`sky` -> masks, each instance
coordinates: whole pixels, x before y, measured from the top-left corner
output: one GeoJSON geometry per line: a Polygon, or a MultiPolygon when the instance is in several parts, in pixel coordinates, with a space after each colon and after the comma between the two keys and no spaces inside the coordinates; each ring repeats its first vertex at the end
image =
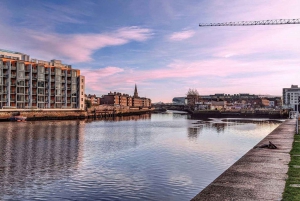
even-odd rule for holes
{"type": "Polygon", "coordinates": [[[58,59],[76,69],[80,69],[82,75],[86,76],[86,93],[101,96],[111,91],[133,95],[135,83],[137,85],[139,96],[151,98],[153,102],[171,102],[173,97],[185,96],[189,88],[197,89],[200,94],[205,95],[219,93],[233,94],[240,93],[281,95],[283,87],[289,87],[293,84],[300,84],[300,25],[241,26],[237,27],[199,27],[199,23],[249,21],[275,19],[291,19],[300,18],[300,0],[226,0],[165,0],[113,0],[109,1],[87,0],[77,1],[57,0],[42,1],[28,0],[24,1],[14,0],[2,0],[0,8],[0,48],[29,54],[33,58],[44,60],[58,59]]]}

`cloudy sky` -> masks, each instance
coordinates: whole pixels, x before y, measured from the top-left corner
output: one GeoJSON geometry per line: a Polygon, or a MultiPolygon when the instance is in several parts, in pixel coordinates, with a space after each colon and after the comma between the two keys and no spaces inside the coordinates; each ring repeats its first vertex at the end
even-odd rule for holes
{"type": "Polygon", "coordinates": [[[292,84],[300,84],[300,25],[254,26],[228,27],[199,27],[198,23],[276,19],[287,19],[300,18],[300,0],[226,0],[165,0],[122,0],[100,1],[96,0],[68,1],[62,0],[42,1],[28,0],[24,1],[14,0],[2,0],[0,8],[0,48],[27,53],[33,58],[44,60],[61,59],[63,63],[70,64],[81,71],[86,77],[86,93],[92,93],[100,96],[111,91],[133,94],[135,82],[138,87],[139,95],[152,98],[153,102],[163,101],[170,102],[174,96],[184,96],[189,88],[195,88],[202,94],[227,93],[247,93],[281,95],[282,87],[288,87],[292,84]]]}

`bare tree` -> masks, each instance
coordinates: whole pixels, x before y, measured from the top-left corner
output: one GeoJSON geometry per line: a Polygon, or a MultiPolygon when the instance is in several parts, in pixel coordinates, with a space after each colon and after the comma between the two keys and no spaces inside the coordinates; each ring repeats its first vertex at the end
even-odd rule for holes
{"type": "Polygon", "coordinates": [[[197,90],[198,89],[192,89],[190,87],[186,95],[195,95],[199,96],[199,94],[197,90]]]}

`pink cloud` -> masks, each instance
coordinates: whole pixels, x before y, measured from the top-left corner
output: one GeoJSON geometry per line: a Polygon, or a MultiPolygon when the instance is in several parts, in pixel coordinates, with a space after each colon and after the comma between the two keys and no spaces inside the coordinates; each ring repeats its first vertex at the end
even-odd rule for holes
{"type": "MultiPolygon", "coordinates": [[[[134,26],[132,27],[124,27],[114,31],[108,33],[92,34],[67,34],[45,33],[30,30],[26,29],[18,30],[18,32],[24,32],[18,39],[13,39],[10,37],[14,37],[16,30],[6,30],[6,35],[3,37],[15,42],[16,44],[21,43],[29,50],[38,49],[38,52],[33,55],[44,58],[44,59],[59,58],[66,60],[72,63],[77,62],[87,62],[92,60],[92,55],[95,51],[105,47],[123,45],[130,42],[135,41],[141,42],[149,39],[152,34],[152,30],[144,28],[134,26]]],[[[9,43],[7,47],[11,46],[9,43]]],[[[31,52],[26,51],[27,54],[31,52]]]]}
{"type": "Polygon", "coordinates": [[[191,30],[186,30],[188,31],[177,32],[173,33],[170,37],[169,39],[173,41],[179,41],[187,39],[193,37],[195,35],[195,31],[191,30]]]}

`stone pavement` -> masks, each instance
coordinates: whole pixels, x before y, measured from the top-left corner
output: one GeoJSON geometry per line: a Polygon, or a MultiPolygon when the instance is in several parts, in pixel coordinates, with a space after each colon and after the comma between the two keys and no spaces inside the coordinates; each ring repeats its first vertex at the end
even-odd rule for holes
{"type": "Polygon", "coordinates": [[[231,201],[235,200],[239,201],[248,200],[281,200],[285,186],[285,182],[287,178],[288,165],[290,160],[290,155],[289,153],[292,148],[294,138],[296,123],[296,119],[288,119],[279,126],[260,142],[256,145],[268,144],[270,141],[277,146],[277,149],[258,148],[252,149],[249,151],[240,159],[223,173],[191,200],[194,201],[198,201],[202,200],[209,201],[231,201]]]}

